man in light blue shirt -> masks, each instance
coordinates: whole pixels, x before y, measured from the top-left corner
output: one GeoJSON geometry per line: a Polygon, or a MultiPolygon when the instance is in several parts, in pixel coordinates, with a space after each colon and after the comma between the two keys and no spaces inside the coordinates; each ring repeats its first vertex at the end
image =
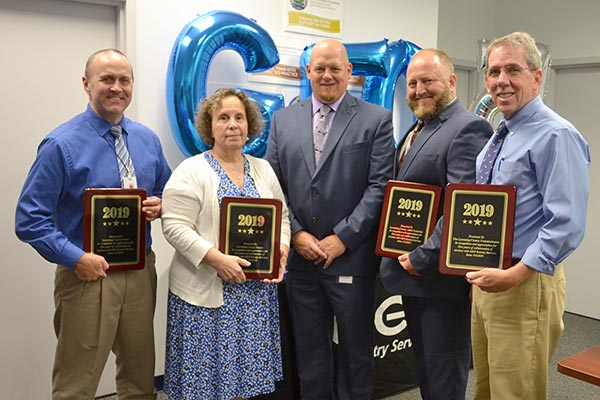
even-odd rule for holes
{"type": "MultiPolygon", "coordinates": [[[[513,251],[513,266],[507,270],[487,269],[467,273],[466,278],[473,286],[472,331],[474,366],[476,376],[475,399],[490,399],[501,398],[547,399],[548,364],[563,330],[562,316],[564,312],[566,285],[561,262],[581,244],[585,230],[589,186],[588,171],[590,156],[588,144],[572,124],[544,105],[538,93],[542,79],[541,61],[534,39],[526,33],[516,32],[491,42],[487,52],[486,87],[502,115],[509,132],[505,138],[492,170],[491,184],[514,185],[517,189],[517,195],[513,251]]],[[[479,171],[488,145],[477,158],[477,171],[479,171]]]]}

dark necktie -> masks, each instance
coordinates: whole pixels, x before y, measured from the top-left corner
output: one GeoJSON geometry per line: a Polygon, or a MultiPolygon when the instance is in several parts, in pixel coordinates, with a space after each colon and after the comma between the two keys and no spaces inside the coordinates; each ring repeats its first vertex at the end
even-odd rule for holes
{"type": "Polygon", "coordinates": [[[407,135],[399,152],[397,161],[398,167],[400,166],[410,148],[415,141],[422,128],[424,125],[424,120],[418,120],[415,126],[407,135]]]}
{"type": "Polygon", "coordinates": [[[122,135],[122,127],[118,125],[110,128],[110,133],[114,136],[115,140],[115,152],[117,156],[117,160],[121,182],[126,176],[132,177],[134,174],[134,168],[127,148],[125,145],[122,135]]]}
{"type": "Polygon", "coordinates": [[[476,179],[476,183],[481,184],[487,184],[491,182],[492,170],[501,148],[504,140],[509,131],[503,120],[499,126],[490,143],[485,154],[476,179]]]}
{"type": "Polygon", "coordinates": [[[324,148],[326,137],[328,133],[328,120],[327,118],[332,109],[329,105],[325,104],[319,109],[319,113],[314,131],[313,132],[314,153],[315,161],[315,165],[318,165],[320,158],[324,148]]]}

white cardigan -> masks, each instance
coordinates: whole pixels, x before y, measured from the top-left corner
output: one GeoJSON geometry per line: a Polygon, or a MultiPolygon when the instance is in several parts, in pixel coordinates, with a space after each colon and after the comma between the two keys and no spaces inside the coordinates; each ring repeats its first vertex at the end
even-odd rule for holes
{"type": "MultiPolygon", "coordinates": [[[[212,246],[218,248],[220,211],[217,195],[220,180],[206,160],[204,154],[198,154],[183,161],[173,172],[163,191],[161,220],[164,235],[167,240],[176,250],[170,266],[169,289],[183,300],[193,305],[213,308],[223,305],[222,281],[214,268],[201,262],[212,246]]],[[[250,166],[250,175],[253,179],[261,197],[280,199],[283,204],[282,212],[281,243],[290,246],[290,226],[286,202],[277,178],[270,165],[266,160],[246,155],[250,166]]]]}

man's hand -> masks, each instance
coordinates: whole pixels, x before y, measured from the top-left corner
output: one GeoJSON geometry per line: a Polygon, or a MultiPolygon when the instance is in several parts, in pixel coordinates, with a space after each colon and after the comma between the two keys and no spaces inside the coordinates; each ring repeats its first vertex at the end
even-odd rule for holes
{"type": "MultiPolygon", "coordinates": [[[[324,267],[322,268],[327,269],[335,259],[341,255],[346,251],[346,247],[336,234],[332,234],[324,238],[320,241],[318,243],[319,248],[326,254],[324,267]]],[[[319,260],[320,263],[323,260],[319,260]]],[[[317,264],[317,262],[314,263],[317,264]]]]}
{"type": "Polygon", "coordinates": [[[410,275],[417,276],[421,276],[414,268],[414,267],[411,262],[408,254],[403,254],[398,257],[398,260],[400,264],[410,275]]]}
{"type": "Polygon", "coordinates": [[[519,262],[510,268],[505,270],[486,268],[479,271],[474,271],[466,273],[466,278],[468,282],[479,287],[484,291],[489,292],[502,292],[510,289],[518,285],[536,272],[521,262],[519,262]]]}
{"type": "Polygon", "coordinates": [[[314,261],[315,265],[320,263],[327,258],[327,254],[319,247],[319,242],[316,237],[306,231],[302,230],[294,234],[292,238],[292,242],[297,253],[307,260],[314,261]]]}
{"type": "Polygon", "coordinates": [[[84,253],[80,258],[75,265],[74,270],[75,275],[82,281],[93,281],[107,277],[106,271],[109,269],[109,265],[104,257],[91,253],[84,253]]]}
{"type": "Polygon", "coordinates": [[[150,196],[145,199],[142,203],[142,212],[146,215],[146,220],[151,222],[160,217],[161,213],[161,199],[156,196],[150,196]]]}

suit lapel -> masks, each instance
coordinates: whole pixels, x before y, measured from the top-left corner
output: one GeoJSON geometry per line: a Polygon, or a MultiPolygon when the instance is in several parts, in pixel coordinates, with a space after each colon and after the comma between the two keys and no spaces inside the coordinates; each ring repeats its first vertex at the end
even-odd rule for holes
{"type": "Polygon", "coordinates": [[[314,175],[318,174],[323,165],[324,165],[332,154],[338,143],[345,132],[350,122],[356,113],[354,107],[357,103],[355,98],[350,95],[351,94],[346,93],[339,107],[334,116],[331,127],[326,140],[324,149],[321,158],[319,166],[315,170],[314,175]]]}
{"type": "Polygon", "coordinates": [[[301,106],[297,116],[296,122],[300,128],[299,130],[300,134],[298,138],[305,163],[310,175],[313,176],[315,169],[313,137],[313,129],[312,106],[311,99],[309,98],[300,103],[301,106]]]}
{"type": "Polygon", "coordinates": [[[415,141],[412,145],[410,150],[406,155],[403,161],[400,169],[403,174],[408,170],[413,162],[418,156],[421,149],[427,142],[440,128],[442,124],[439,118],[436,118],[428,122],[427,122],[420,132],[415,141]]]}
{"type": "Polygon", "coordinates": [[[399,179],[402,179],[406,172],[410,167],[415,158],[417,158],[421,149],[427,142],[442,126],[445,121],[448,120],[458,107],[458,100],[456,100],[449,105],[441,112],[439,116],[427,122],[419,134],[417,138],[411,147],[411,151],[407,154],[400,168],[400,172],[399,179]]]}

